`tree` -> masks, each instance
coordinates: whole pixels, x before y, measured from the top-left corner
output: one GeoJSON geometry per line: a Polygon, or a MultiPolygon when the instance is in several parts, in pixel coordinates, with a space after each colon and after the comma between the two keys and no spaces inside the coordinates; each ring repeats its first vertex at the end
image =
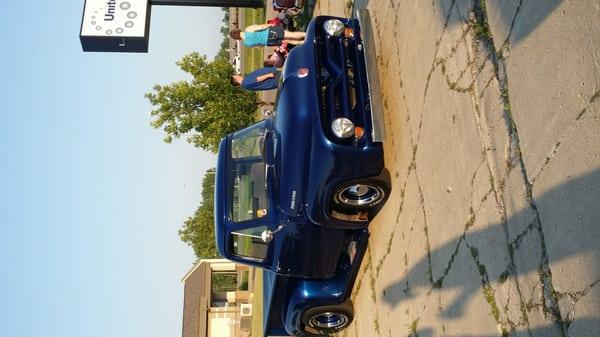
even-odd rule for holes
{"type": "Polygon", "coordinates": [[[153,87],[154,92],[144,95],[155,108],[150,114],[153,118],[151,125],[155,128],[162,128],[166,135],[164,140],[169,143],[185,134],[189,134],[187,141],[210,152],[216,152],[221,138],[227,134],[249,125],[255,121],[255,113],[258,106],[257,95],[253,92],[247,91],[230,83],[230,79],[233,73],[233,67],[226,59],[218,58],[208,63],[206,56],[202,56],[196,51],[183,57],[177,64],[184,71],[192,76],[192,81],[180,81],[163,86],[158,84],[153,87]]]}
{"type": "MultiPolygon", "coordinates": [[[[220,45],[220,48],[215,58],[220,58],[225,60],[229,60],[230,56],[230,40],[229,35],[225,36],[224,37],[220,45]]],[[[221,30],[222,32],[226,31],[227,33],[228,34],[229,28],[225,29],[225,27],[222,27],[221,30]]]]}
{"type": "Polygon", "coordinates": [[[184,225],[179,231],[179,235],[182,241],[186,243],[192,247],[195,253],[198,258],[210,258],[219,256],[215,246],[214,223],[214,195],[215,169],[213,168],[207,171],[202,181],[202,202],[196,211],[193,216],[184,221],[184,225]]]}
{"type": "Polygon", "coordinates": [[[230,40],[229,33],[230,29],[229,22],[230,15],[229,14],[229,7],[223,7],[222,9],[224,12],[224,18],[222,19],[223,25],[220,29],[221,34],[223,35],[223,39],[220,45],[220,48],[215,58],[221,58],[229,60],[230,56],[230,40]]]}

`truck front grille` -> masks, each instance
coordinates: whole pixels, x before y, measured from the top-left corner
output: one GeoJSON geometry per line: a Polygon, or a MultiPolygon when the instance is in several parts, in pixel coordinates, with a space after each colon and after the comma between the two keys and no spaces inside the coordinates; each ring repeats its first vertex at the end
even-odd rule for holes
{"type": "Polygon", "coordinates": [[[321,28],[322,24],[317,25],[315,42],[316,60],[318,68],[317,84],[319,89],[319,95],[321,119],[324,131],[327,136],[331,141],[342,144],[350,144],[353,139],[340,139],[334,136],[330,129],[331,122],[336,118],[343,117],[350,119],[356,126],[365,127],[365,120],[367,120],[368,102],[365,77],[364,72],[362,55],[356,46],[361,42],[357,41],[358,31],[355,37],[328,37],[321,28]]]}

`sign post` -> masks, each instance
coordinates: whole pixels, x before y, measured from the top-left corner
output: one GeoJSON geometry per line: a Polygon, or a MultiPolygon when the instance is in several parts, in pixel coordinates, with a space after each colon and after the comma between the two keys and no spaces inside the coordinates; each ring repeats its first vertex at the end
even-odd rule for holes
{"type": "Polygon", "coordinates": [[[80,32],[80,39],[83,51],[88,52],[148,52],[150,14],[152,5],[181,6],[237,7],[252,7],[256,8],[264,6],[264,0],[85,0],[82,22],[80,32]]]}

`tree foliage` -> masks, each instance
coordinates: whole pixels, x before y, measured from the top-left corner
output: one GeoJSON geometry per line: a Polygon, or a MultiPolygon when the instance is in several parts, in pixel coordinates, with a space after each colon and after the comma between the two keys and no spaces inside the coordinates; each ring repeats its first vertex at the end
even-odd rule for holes
{"type": "MultiPolygon", "coordinates": [[[[222,42],[221,42],[219,51],[216,56],[216,58],[220,58],[225,60],[229,60],[230,54],[230,47],[229,49],[230,44],[230,40],[228,36],[223,38],[222,42]]],[[[222,32],[226,31],[228,35],[229,29],[222,26],[221,30],[222,32]]]]}
{"type": "Polygon", "coordinates": [[[202,181],[202,202],[192,217],[188,217],[184,222],[183,226],[179,231],[179,235],[182,241],[186,243],[192,247],[195,253],[198,258],[210,258],[219,256],[215,246],[214,223],[214,197],[215,169],[213,168],[207,171],[202,181]]]}
{"type": "Polygon", "coordinates": [[[232,65],[226,59],[218,58],[208,63],[206,56],[202,56],[195,51],[183,57],[177,64],[183,71],[191,75],[192,80],[175,82],[167,85],[155,85],[152,92],[145,95],[154,108],[150,113],[153,118],[151,125],[155,128],[162,128],[166,135],[164,140],[169,143],[184,135],[188,135],[187,141],[210,152],[216,152],[221,138],[227,134],[244,127],[254,122],[257,105],[257,97],[255,93],[247,91],[237,86],[231,85],[230,80],[233,70],[232,65]]]}
{"type": "Polygon", "coordinates": [[[223,39],[220,45],[220,48],[215,58],[221,58],[229,60],[230,56],[230,40],[229,33],[230,29],[229,24],[230,15],[229,14],[229,7],[223,7],[222,9],[224,13],[224,18],[222,19],[223,25],[220,29],[221,34],[223,35],[223,39]]]}

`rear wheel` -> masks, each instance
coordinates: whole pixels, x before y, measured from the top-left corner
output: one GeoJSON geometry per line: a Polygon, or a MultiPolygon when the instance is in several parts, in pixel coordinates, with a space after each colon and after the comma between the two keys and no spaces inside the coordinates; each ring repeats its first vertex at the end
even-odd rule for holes
{"type": "Polygon", "coordinates": [[[349,299],[342,304],[336,305],[315,307],[309,309],[304,313],[302,321],[303,321],[305,332],[311,335],[323,335],[338,332],[349,326],[353,319],[354,315],[352,302],[349,299]]]}

